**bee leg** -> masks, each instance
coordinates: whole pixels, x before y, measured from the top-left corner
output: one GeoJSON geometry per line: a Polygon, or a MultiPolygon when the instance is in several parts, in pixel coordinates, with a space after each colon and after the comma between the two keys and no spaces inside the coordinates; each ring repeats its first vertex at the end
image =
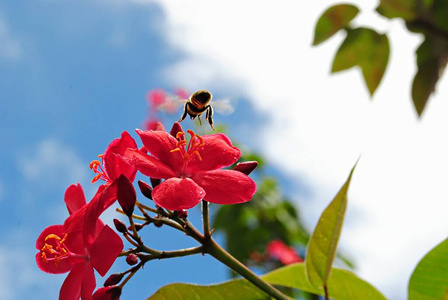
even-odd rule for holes
{"type": "Polygon", "coordinates": [[[187,104],[185,104],[184,109],[184,111],[181,117],[178,122],[181,122],[186,118],[188,110],[187,109],[187,104]]]}
{"type": "Polygon", "coordinates": [[[202,125],[202,122],[199,114],[198,118],[199,124],[202,125]]]}
{"type": "Polygon", "coordinates": [[[213,130],[215,131],[215,129],[213,125],[214,122],[212,117],[213,115],[213,110],[212,106],[209,105],[207,108],[206,112],[206,116],[205,117],[207,121],[210,125],[213,130]]]}

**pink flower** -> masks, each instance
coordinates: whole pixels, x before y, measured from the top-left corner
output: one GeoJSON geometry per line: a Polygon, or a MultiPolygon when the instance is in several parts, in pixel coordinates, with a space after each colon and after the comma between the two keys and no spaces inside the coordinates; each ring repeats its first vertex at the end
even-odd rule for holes
{"type": "Polygon", "coordinates": [[[146,131],[136,130],[140,137],[146,149],[151,155],[142,152],[137,149],[127,149],[124,154],[124,159],[130,164],[134,166],[142,173],[152,178],[165,180],[153,189],[152,196],[156,204],[169,210],[179,210],[192,208],[203,199],[210,202],[220,204],[235,204],[249,201],[252,197],[256,190],[256,183],[246,175],[238,171],[220,169],[236,162],[241,155],[240,150],[232,145],[230,139],[223,134],[215,134],[201,137],[189,130],[187,131],[191,136],[189,143],[185,139],[184,134],[179,124],[174,124],[177,129],[176,138],[167,132],[157,131],[146,131]]]}
{"type": "Polygon", "coordinates": [[[278,239],[268,243],[267,247],[267,251],[270,256],[285,265],[301,262],[303,262],[303,259],[298,255],[294,249],[288,246],[282,241],[278,239]]]}
{"type": "MultiPolygon", "coordinates": [[[[120,237],[108,226],[104,225],[97,217],[97,212],[92,212],[86,202],[82,188],[79,184],[70,186],[67,190],[64,199],[71,216],[61,225],[53,225],[45,228],[36,241],[36,247],[39,251],[36,255],[36,261],[39,268],[44,272],[56,274],[70,272],[63,284],[60,291],[59,300],[65,300],[92,299],[92,294],[96,285],[94,268],[101,276],[105,275],[123,248],[123,244],[120,237]]],[[[104,188],[101,186],[91,203],[102,202],[104,188]]]]}
{"type": "Polygon", "coordinates": [[[132,182],[135,178],[136,172],[137,170],[132,166],[122,161],[117,155],[122,155],[127,148],[133,148],[137,147],[136,143],[132,137],[131,137],[127,131],[123,131],[120,138],[114,139],[108,146],[103,154],[98,156],[102,159],[102,164],[99,160],[95,160],[90,163],[90,167],[96,175],[92,180],[92,184],[100,179],[106,181],[106,185],[110,184],[122,174],[123,174],[132,182]]]}
{"type": "Polygon", "coordinates": [[[153,110],[158,109],[159,106],[165,103],[167,96],[166,92],[162,89],[153,89],[147,93],[146,98],[150,106],[150,109],[153,110]]]}

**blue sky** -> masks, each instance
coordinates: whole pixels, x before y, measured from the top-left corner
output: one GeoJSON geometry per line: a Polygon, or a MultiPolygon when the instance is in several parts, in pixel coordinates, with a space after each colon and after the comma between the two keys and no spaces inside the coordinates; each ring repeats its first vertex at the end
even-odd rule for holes
{"type": "MultiPolygon", "coordinates": [[[[147,114],[146,92],[155,87],[170,89],[182,87],[192,91],[204,88],[211,90],[217,98],[228,97],[236,100],[236,112],[229,116],[216,115],[216,121],[230,124],[230,136],[259,151],[268,159],[283,183],[285,191],[299,204],[308,227],[313,228],[321,212],[343,183],[357,158],[361,157],[350,188],[347,215],[339,246],[356,261],[358,274],[372,283],[391,299],[405,299],[407,281],[419,258],[446,237],[448,222],[446,217],[448,144],[443,137],[448,126],[448,76],[443,76],[422,118],[417,118],[410,100],[410,84],[415,71],[414,51],[421,41],[421,36],[408,34],[402,22],[384,20],[372,12],[377,4],[376,0],[361,1],[361,15],[354,20],[356,25],[373,27],[389,34],[391,41],[391,58],[384,80],[371,100],[357,69],[330,76],[329,71],[334,54],[345,36],[338,34],[320,47],[311,48],[314,24],[321,12],[338,1],[326,0],[306,3],[284,0],[275,3],[259,2],[255,11],[251,1],[210,2],[205,0],[183,1],[118,0],[64,1],[6,1],[0,3],[0,97],[1,105],[0,132],[3,138],[0,159],[0,207],[2,212],[0,254],[0,284],[0,299],[29,299],[54,298],[64,277],[44,274],[34,264],[34,242],[41,230],[49,225],[62,222],[66,215],[63,199],[64,190],[69,184],[80,182],[89,198],[96,186],[89,184],[92,174],[87,165],[122,131],[140,127],[147,114]]],[[[209,283],[225,279],[226,270],[206,257],[152,262],[125,291],[124,299],[138,299],[148,296],[158,287],[170,281],[209,283]]],[[[173,248],[182,237],[159,239],[165,233],[152,230],[150,239],[161,248],[173,248]]]]}

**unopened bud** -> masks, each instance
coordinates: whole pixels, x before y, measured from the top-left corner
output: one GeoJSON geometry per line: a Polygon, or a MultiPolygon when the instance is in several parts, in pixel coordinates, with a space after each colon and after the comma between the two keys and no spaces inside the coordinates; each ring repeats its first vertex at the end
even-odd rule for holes
{"type": "Polygon", "coordinates": [[[132,184],[128,178],[124,175],[120,175],[118,179],[117,186],[117,198],[119,203],[122,208],[124,213],[129,217],[131,217],[133,212],[136,200],[136,193],[134,188],[132,184]]]}
{"type": "MultiPolygon", "coordinates": [[[[176,135],[180,132],[183,132],[182,125],[181,127],[180,123],[176,122],[173,125],[173,126],[170,132],[170,133],[173,137],[178,138],[178,135],[176,135]]],[[[181,140],[185,139],[185,138],[182,134],[181,140]]]]}
{"type": "Polygon", "coordinates": [[[163,226],[163,224],[160,219],[156,217],[157,218],[154,218],[153,223],[156,227],[160,227],[159,228],[163,226]]]}
{"type": "Polygon", "coordinates": [[[142,194],[147,198],[152,200],[152,190],[151,186],[146,183],[143,181],[139,180],[138,183],[138,185],[142,194]]]}
{"type": "Polygon", "coordinates": [[[177,211],[178,215],[178,217],[182,219],[186,219],[188,216],[188,210],[183,209],[179,211],[177,211]]]}
{"type": "Polygon", "coordinates": [[[150,178],[151,184],[153,188],[154,188],[161,183],[161,179],[158,179],[150,178]]]}
{"type": "Polygon", "coordinates": [[[110,286],[118,284],[122,279],[124,275],[124,273],[118,273],[110,275],[104,283],[104,286],[110,286]]]}
{"type": "Polygon", "coordinates": [[[108,286],[106,287],[99,288],[93,295],[92,298],[94,300],[118,300],[120,299],[121,291],[122,291],[121,287],[117,286],[108,286]]]}
{"type": "Polygon", "coordinates": [[[258,162],[256,161],[249,161],[245,162],[241,162],[236,165],[233,170],[241,172],[247,175],[248,175],[258,166],[258,162]]]}
{"type": "MultiPolygon", "coordinates": [[[[142,224],[136,223],[134,224],[136,231],[138,231],[142,228],[143,228],[144,225],[142,224]]],[[[128,230],[132,230],[132,227],[130,226],[128,226],[128,230]]]]}
{"type": "Polygon", "coordinates": [[[127,233],[128,231],[125,224],[121,220],[115,219],[113,219],[114,224],[117,231],[121,233],[127,233]]]}
{"type": "Polygon", "coordinates": [[[132,253],[130,254],[126,257],[126,262],[130,265],[134,265],[138,263],[138,256],[135,254],[132,253]]]}

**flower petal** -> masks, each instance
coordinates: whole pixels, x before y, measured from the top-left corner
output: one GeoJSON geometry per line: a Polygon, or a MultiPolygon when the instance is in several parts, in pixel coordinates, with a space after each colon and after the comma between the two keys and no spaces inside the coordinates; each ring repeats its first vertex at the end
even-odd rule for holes
{"type": "Polygon", "coordinates": [[[93,268],[91,264],[87,264],[85,267],[84,271],[82,284],[81,289],[81,300],[92,300],[92,296],[94,289],[95,291],[96,283],[95,274],[93,268]]]}
{"type": "Polygon", "coordinates": [[[236,147],[232,146],[230,139],[224,134],[219,133],[217,134],[208,135],[202,137],[204,141],[204,146],[198,149],[201,159],[194,155],[190,160],[187,167],[187,172],[192,173],[203,170],[201,171],[213,170],[228,166],[236,162],[240,158],[241,154],[240,150],[236,147]]]}
{"type": "Polygon", "coordinates": [[[82,263],[75,265],[69,274],[64,281],[60,290],[59,296],[59,300],[78,300],[81,296],[81,288],[83,280],[83,277],[86,265],[82,263]]]}
{"type": "Polygon", "coordinates": [[[65,202],[70,215],[74,212],[78,210],[87,203],[86,202],[86,201],[83,190],[79,182],[76,186],[75,184],[69,186],[66,190],[65,194],[64,199],[65,202]]]}
{"type": "Polygon", "coordinates": [[[127,148],[137,148],[137,144],[127,131],[123,131],[120,138],[114,139],[109,145],[106,149],[103,155],[103,166],[106,174],[112,182],[122,174],[124,174],[131,182],[135,179],[136,171],[135,167],[130,165],[121,159],[118,155],[123,155],[127,148]]]}
{"type": "Polygon", "coordinates": [[[179,151],[171,152],[171,150],[176,149],[178,140],[172,136],[168,133],[164,131],[146,131],[136,130],[142,141],[146,149],[156,158],[165,164],[171,167],[171,169],[176,170],[181,167],[183,162],[183,158],[179,151]]]}
{"type": "Polygon", "coordinates": [[[238,171],[230,170],[212,170],[214,171],[199,172],[195,173],[191,178],[201,187],[204,189],[206,193],[205,200],[213,203],[222,204],[234,204],[246,202],[250,200],[256,191],[256,184],[250,177],[238,171]]]}
{"type": "Polygon", "coordinates": [[[101,276],[104,276],[110,268],[119,254],[120,254],[124,246],[122,241],[120,237],[110,227],[106,225],[95,240],[90,249],[90,255],[91,263],[101,276]]]}
{"type": "MultiPolygon", "coordinates": [[[[36,253],[36,262],[39,268],[40,269],[45,272],[55,274],[59,274],[68,272],[72,267],[68,259],[65,258],[56,263],[53,261],[45,261],[42,257],[41,252],[36,253]]],[[[37,239],[36,244],[36,249],[41,251],[44,246],[47,243],[56,248],[56,244],[53,244],[51,240],[45,241],[45,239],[48,235],[53,234],[62,238],[64,237],[65,233],[65,227],[62,225],[53,225],[44,229],[37,239]]],[[[46,253],[48,259],[54,258],[54,255],[46,253]]]]}
{"type": "Polygon", "coordinates": [[[156,158],[146,154],[136,149],[127,149],[123,155],[123,159],[129,163],[137,168],[143,174],[152,178],[162,179],[163,178],[169,178],[175,176],[175,173],[171,167],[162,162],[156,158]]]}
{"type": "Polygon", "coordinates": [[[205,191],[192,180],[188,178],[177,178],[173,177],[166,180],[154,188],[152,195],[154,200],[156,204],[164,208],[171,210],[179,210],[192,208],[196,205],[203,199],[205,195],[205,191]]]}

